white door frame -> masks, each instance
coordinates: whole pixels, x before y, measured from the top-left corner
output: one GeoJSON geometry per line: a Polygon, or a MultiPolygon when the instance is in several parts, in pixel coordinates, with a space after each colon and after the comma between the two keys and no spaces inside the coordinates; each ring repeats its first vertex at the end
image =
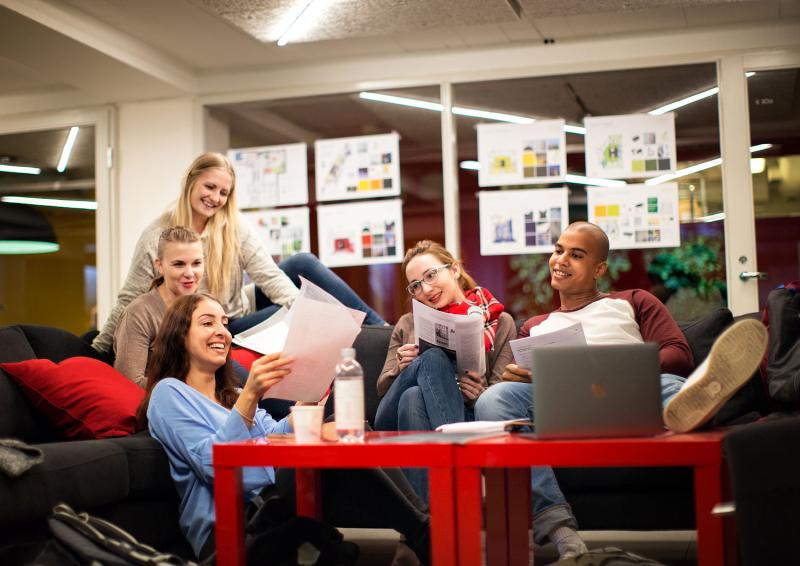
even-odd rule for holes
{"type": "Polygon", "coordinates": [[[759,311],[758,279],[740,280],[740,272],[758,272],[756,246],[755,217],[749,147],[751,143],[746,73],[800,66],[800,51],[785,50],[763,53],[723,56],[718,61],[720,136],[722,162],[723,198],[728,305],[734,316],[759,311]]]}
{"type": "Polygon", "coordinates": [[[115,291],[118,287],[116,263],[112,250],[116,248],[118,236],[112,228],[117,214],[112,171],[112,156],[115,124],[113,107],[108,106],[94,108],[5,116],[0,121],[0,135],[36,131],[58,129],[77,125],[94,127],[95,143],[95,194],[98,207],[95,214],[97,287],[97,310],[98,320],[104,320],[110,312],[115,300],[115,291]]]}

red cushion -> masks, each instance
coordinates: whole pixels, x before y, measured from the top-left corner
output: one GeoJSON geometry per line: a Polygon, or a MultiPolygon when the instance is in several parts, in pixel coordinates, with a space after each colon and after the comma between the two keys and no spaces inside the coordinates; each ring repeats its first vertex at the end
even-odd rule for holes
{"type": "Polygon", "coordinates": [[[263,355],[255,351],[240,347],[236,347],[231,350],[230,357],[241,365],[247,370],[249,371],[253,362],[262,357],[263,355]]]}
{"type": "Polygon", "coordinates": [[[126,436],[135,432],[135,413],[145,394],[144,389],[126,378],[112,367],[98,360],[86,357],[72,357],[57,364],[47,359],[35,359],[14,363],[1,363],[0,367],[14,379],[35,408],[47,417],[59,431],[69,438],[88,439],[126,436]]]}

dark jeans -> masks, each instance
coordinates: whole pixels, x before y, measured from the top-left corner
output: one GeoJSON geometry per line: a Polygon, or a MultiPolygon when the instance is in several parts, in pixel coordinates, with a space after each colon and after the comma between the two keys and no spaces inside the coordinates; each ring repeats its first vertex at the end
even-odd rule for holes
{"type": "MultiPolygon", "coordinates": [[[[324,520],[334,525],[345,525],[350,528],[392,528],[403,534],[409,547],[415,552],[423,564],[430,564],[429,518],[427,506],[415,495],[414,491],[399,471],[394,469],[369,468],[365,469],[325,469],[321,474],[323,500],[322,504],[324,520]]],[[[296,505],[295,473],[293,468],[281,468],[276,470],[276,484],[265,487],[260,496],[265,500],[276,495],[286,500],[294,510],[296,505]]],[[[199,557],[202,561],[215,551],[215,532],[211,531],[199,557]]]]}
{"type": "MultiPolygon", "coordinates": [[[[456,379],[456,372],[452,362],[441,349],[431,348],[420,355],[399,374],[381,400],[376,413],[375,426],[376,430],[433,430],[443,424],[471,421],[475,420],[472,409],[466,406],[456,379]]],[[[423,468],[404,468],[403,471],[416,492],[424,501],[428,502],[428,483],[427,470],[423,468]]]]}
{"type": "MultiPolygon", "coordinates": [[[[382,325],[386,323],[376,311],[364,301],[337,275],[322,263],[315,255],[308,253],[298,253],[279,263],[279,267],[299,289],[301,285],[300,275],[329,293],[346,306],[366,313],[365,324],[376,325],[382,325]]],[[[230,321],[229,329],[234,335],[247,329],[265,320],[275,313],[280,307],[272,303],[257,286],[255,290],[256,304],[256,312],[244,316],[230,321]]]]}

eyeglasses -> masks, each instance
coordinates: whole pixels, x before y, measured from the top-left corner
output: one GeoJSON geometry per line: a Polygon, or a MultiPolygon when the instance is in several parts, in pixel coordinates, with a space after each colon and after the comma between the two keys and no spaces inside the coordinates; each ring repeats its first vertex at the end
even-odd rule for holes
{"type": "Polygon", "coordinates": [[[410,295],[415,296],[421,292],[423,283],[430,285],[434,283],[437,279],[440,271],[450,267],[453,265],[449,263],[444,265],[426,270],[422,275],[422,279],[415,280],[410,282],[406,289],[410,295]]]}

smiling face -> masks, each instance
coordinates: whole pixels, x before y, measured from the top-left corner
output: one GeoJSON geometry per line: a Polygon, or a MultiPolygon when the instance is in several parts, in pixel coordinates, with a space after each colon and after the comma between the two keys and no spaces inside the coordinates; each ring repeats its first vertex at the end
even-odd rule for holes
{"type": "Polygon", "coordinates": [[[181,296],[195,293],[204,273],[203,254],[203,247],[200,241],[190,243],[180,242],[170,242],[166,244],[161,258],[156,258],[155,265],[157,270],[164,278],[163,288],[166,292],[167,297],[171,300],[181,296]]]}
{"type": "Polygon", "coordinates": [[[225,206],[232,189],[233,181],[230,174],[223,168],[211,168],[198,175],[192,186],[189,198],[192,214],[192,222],[196,231],[201,232],[207,221],[225,206]]]}
{"type": "Polygon", "coordinates": [[[425,274],[447,264],[434,254],[422,254],[411,258],[406,267],[406,276],[409,283],[416,281],[422,281],[420,290],[413,297],[427,306],[438,309],[442,308],[450,304],[461,302],[465,299],[464,293],[460,286],[459,281],[460,274],[458,265],[456,264],[438,271],[433,281],[429,283],[425,281],[425,274]]]}
{"type": "Polygon", "coordinates": [[[606,266],[597,239],[590,230],[582,229],[566,229],[559,238],[549,261],[552,287],[561,293],[576,294],[596,291],[596,280],[606,272],[606,266]]]}
{"type": "Polygon", "coordinates": [[[220,304],[213,300],[203,299],[197,305],[192,315],[191,324],[185,342],[190,368],[208,373],[212,373],[225,364],[231,342],[231,335],[227,328],[228,319],[220,304]]]}

